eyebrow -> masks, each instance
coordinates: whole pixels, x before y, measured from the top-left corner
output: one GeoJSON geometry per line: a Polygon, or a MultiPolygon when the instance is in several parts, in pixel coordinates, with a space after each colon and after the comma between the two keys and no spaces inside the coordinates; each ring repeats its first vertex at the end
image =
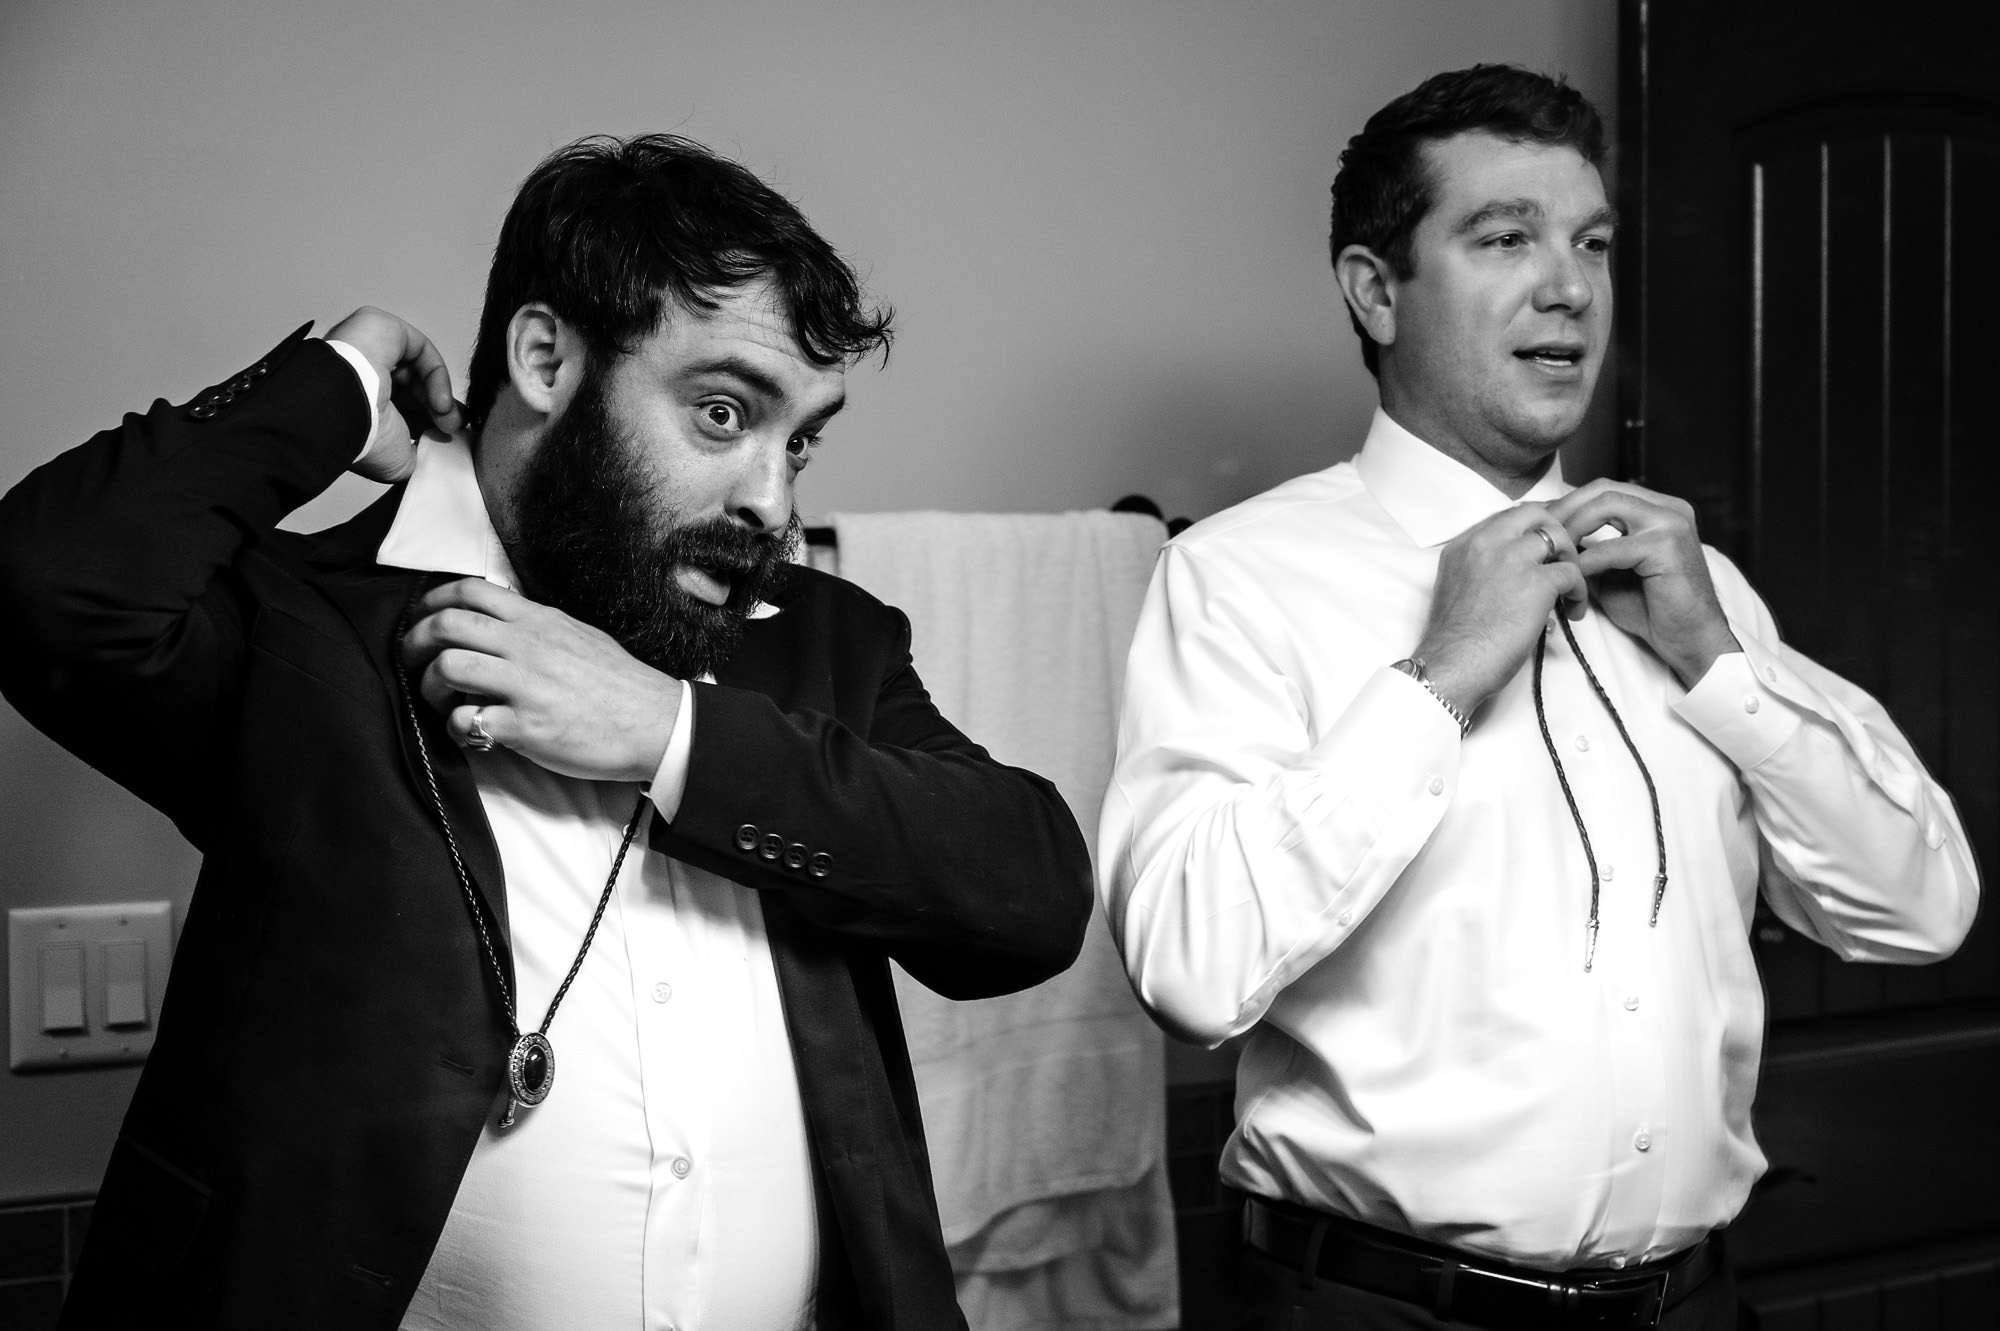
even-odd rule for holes
{"type": "MultiPolygon", "coordinates": [[[[1545,220],[1546,212],[1538,201],[1524,197],[1488,202],[1465,216],[1454,229],[1454,234],[1465,234],[1476,231],[1496,221],[1505,220],[1540,221],[1545,220]]],[[[1593,212],[1576,229],[1581,232],[1606,227],[1615,228],[1617,224],[1617,210],[1608,204],[1593,212]]]]}
{"type": "MultiPolygon", "coordinates": [[[[763,370],[742,357],[730,354],[688,364],[682,371],[683,377],[696,377],[704,375],[722,375],[738,379],[763,396],[783,406],[791,401],[790,395],[778,381],[763,370]]],[[[847,399],[843,392],[813,417],[814,421],[823,423],[843,409],[847,399]]]]}

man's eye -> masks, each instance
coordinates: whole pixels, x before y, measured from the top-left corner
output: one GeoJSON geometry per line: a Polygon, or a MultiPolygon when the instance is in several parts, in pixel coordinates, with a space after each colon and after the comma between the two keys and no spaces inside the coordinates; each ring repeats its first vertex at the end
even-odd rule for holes
{"type": "Polygon", "coordinates": [[[821,444],[821,436],[816,432],[793,436],[787,443],[788,452],[795,457],[803,457],[821,444]]]}
{"type": "Polygon", "coordinates": [[[1588,253],[1599,256],[1607,255],[1611,247],[1611,240],[1606,237],[1587,237],[1580,242],[1581,247],[1588,253]]]}
{"type": "Polygon", "coordinates": [[[741,411],[734,403],[717,401],[703,404],[700,409],[701,415],[705,423],[717,430],[727,432],[740,431],[743,427],[741,411]]]}
{"type": "Polygon", "coordinates": [[[1486,242],[1489,248],[1504,250],[1512,250],[1520,248],[1525,242],[1525,238],[1521,233],[1511,232],[1492,237],[1486,242]]]}

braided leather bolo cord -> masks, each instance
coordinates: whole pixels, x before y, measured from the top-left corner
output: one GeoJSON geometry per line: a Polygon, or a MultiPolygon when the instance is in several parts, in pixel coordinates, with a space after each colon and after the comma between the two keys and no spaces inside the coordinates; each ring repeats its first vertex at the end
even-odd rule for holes
{"type": "MultiPolygon", "coordinates": [[[[1532,694],[1542,740],[1552,763],[1582,845],[1591,876],[1591,886],[1584,971],[1591,972],[1599,929],[1600,875],[1588,832],[1548,726],[1542,682],[1547,644],[1546,633],[1538,639],[1532,673],[1532,694]]],[[[1654,779],[1612,701],[1583,654],[1568,620],[1559,614],[1555,617],[1586,678],[1613,722],[1619,736],[1638,767],[1648,793],[1655,836],[1657,862],[1649,927],[1656,927],[1667,884],[1667,865],[1662,811],[1654,779]]]]}
{"type": "MultiPolygon", "coordinates": [[[[409,627],[409,614],[422,593],[421,587],[411,595],[398,625],[394,658],[406,715],[416,744],[432,808],[444,836],[455,873],[507,1017],[510,1037],[517,1041],[521,1037],[514,999],[497,955],[485,917],[446,814],[400,649],[409,627]]],[[[552,999],[538,1032],[545,1036],[560,1003],[577,976],[596,934],[649,799],[643,789],[626,826],[610,871],[583,940],[568,973],[552,999]]]]}

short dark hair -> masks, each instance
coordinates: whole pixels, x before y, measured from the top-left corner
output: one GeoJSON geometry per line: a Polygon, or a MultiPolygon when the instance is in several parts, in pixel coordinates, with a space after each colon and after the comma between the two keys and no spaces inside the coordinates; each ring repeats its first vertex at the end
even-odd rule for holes
{"type": "Polygon", "coordinates": [[[769,276],[786,303],[795,339],[817,365],[849,364],[875,351],[888,356],[893,310],[864,307],[859,282],[850,267],[790,202],[743,167],[680,135],[648,134],[626,139],[591,135],[546,157],[523,182],[505,218],[492,263],[467,383],[468,422],[479,430],[507,378],[505,340],[511,318],[525,303],[543,302],[583,336],[592,358],[628,353],[663,323],[670,300],[687,311],[714,310],[718,294],[769,276]]]}
{"type": "MultiPolygon", "coordinates": [[[[1426,146],[1462,133],[1481,131],[1512,141],[1572,148],[1593,166],[1601,166],[1606,151],[1603,123],[1591,103],[1559,76],[1553,78],[1510,65],[1484,64],[1435,75],[1378,110],[1342,152],[1332,187],[1330,252],[1335,261],[1349,245],[1362,245],[1380,257],[1398,279],[1414,274],[1413,243],[1415,229],[1435,204],[1435,188],[1424,152],[1426,146]]],[[[1350,319],[1362,341],[1364,364],[1378,375],[1379,349],[1350,311],[1350,319]]]]}

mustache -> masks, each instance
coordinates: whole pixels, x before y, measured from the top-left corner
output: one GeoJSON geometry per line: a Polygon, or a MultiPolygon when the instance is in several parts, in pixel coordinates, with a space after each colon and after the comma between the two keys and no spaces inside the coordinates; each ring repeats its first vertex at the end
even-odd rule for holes
{"type": "Polygon", "coordinates": [[[802,542],[803,523],[795,511],[784,529],[776,532],[757,532],[727,518],[717,517],[678,527],[657,540],[650,557],[657,567],[669,570],[678,565],[694,565],[730,578],[729,609],[745,611],[768,590],[776,571],[792,562],[802,542]]]}

